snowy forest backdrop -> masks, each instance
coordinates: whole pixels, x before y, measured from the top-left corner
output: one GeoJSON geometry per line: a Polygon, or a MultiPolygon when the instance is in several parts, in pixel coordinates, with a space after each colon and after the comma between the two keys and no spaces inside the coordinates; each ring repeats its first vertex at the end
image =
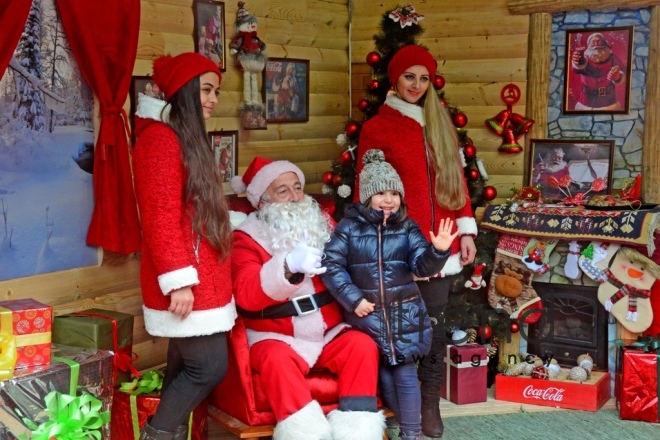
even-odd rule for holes
{"type": "Polygon", "coordinates": [[[93,208],[93,95],[77,68],[53,0],[34,0],[25,28],[9,66],[0,80],[0,232],[0,281],[15,278],[97,264],[98,258],[97,249],[84,244],[93,208]]]}

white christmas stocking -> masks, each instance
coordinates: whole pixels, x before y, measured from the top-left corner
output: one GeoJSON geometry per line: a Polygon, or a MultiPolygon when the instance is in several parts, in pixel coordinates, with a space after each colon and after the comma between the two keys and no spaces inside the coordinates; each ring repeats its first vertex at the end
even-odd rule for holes
{"type": "Polygon", "coordinates": [[[582,272],[578,265],[578,260],[580,253],[580,244],[576,241],[569,241],[569,253],[567,256],[566,263],[564,267],[564,272],[567,277],[571,279],[575,279],[579,278],[582,272]]]}

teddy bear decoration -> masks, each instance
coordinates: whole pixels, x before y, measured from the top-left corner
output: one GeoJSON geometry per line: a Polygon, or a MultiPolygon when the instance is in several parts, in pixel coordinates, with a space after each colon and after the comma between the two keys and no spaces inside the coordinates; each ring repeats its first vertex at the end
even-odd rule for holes
{"type": "Polygon", "coordinates": [[[258,76],[265,68],[267,57],[265,53],[266,45],[257,35],[258,24],[257,20],[245,7],[245,2],[239,0],[238,5],[237,18],[235,24],[235,34],[229,45],[231,54],[236,56],[237,66],[243,70],[243,101],[240,108],[244,129],[262,129],[266,128],[265,106],[260,101],[260,97],[258,81],[258,76]]]}

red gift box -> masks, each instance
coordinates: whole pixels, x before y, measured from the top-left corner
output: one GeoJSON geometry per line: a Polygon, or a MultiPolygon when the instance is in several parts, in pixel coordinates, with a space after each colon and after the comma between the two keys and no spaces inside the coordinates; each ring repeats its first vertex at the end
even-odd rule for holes
{"type": "Polygon", "coordinates": [[[445,369],[445,379],[441,388],[441,397],[456,404],[467,404],[487,401],[487,368],[488,360],[486,347],[478,344],[467,344],[463,345],[450,345],[446,346],[445,369]]]}
{"type": "Polygon", "coordinates": [[[16,339],[17,357],[15,368],[22,368],[50,364],[51,360],[52,307],[30,299],[0,301],[0,311],[4,309],[12,311],[13,333],[16,339]]]}
{"type": "Polygon", "coordinates": [[[627,420],[643,421],[655,423],[659,423],[658,390],[658,380],[660,364],[660,352],[633,345],[620,347],[617,358],[616,385],[617,406],[619,410],[620,419],[627,420]]]}

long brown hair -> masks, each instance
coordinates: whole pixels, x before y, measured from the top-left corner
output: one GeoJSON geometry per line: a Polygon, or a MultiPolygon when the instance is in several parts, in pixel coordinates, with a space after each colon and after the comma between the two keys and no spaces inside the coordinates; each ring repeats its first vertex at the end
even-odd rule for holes
{"type": "Polygon", "coordinates": [[[432,153],[433,165],[436,177],[435,182],[435,194],[437,202],[440,206],[449,210],[458,210],[464,206],[467,199],[465,179],[461,164],[457,134],[448,112],[440,103],[433,89],[429,88],[426,94],[423,107],[426,129],[425,137],[427,146],[432,153]]]}
{"type": "Polygon", "coordinates": [[[193,229],[208,240],[212,247],[218,251],[221,259],[225,259],[231,251],[232,238],[228,205],[223,192],[222,183],[218,168],[216,167],[211,145],[205,129],[205,122],[200,99],[200,82],[199,77],[195,77],[179,89],[169,100],[171,106],[168,123],[176,133],[180,144],[183,163],[187,173],[185,192],[185,202],[193,204],[192,223],[193,229]]]}

